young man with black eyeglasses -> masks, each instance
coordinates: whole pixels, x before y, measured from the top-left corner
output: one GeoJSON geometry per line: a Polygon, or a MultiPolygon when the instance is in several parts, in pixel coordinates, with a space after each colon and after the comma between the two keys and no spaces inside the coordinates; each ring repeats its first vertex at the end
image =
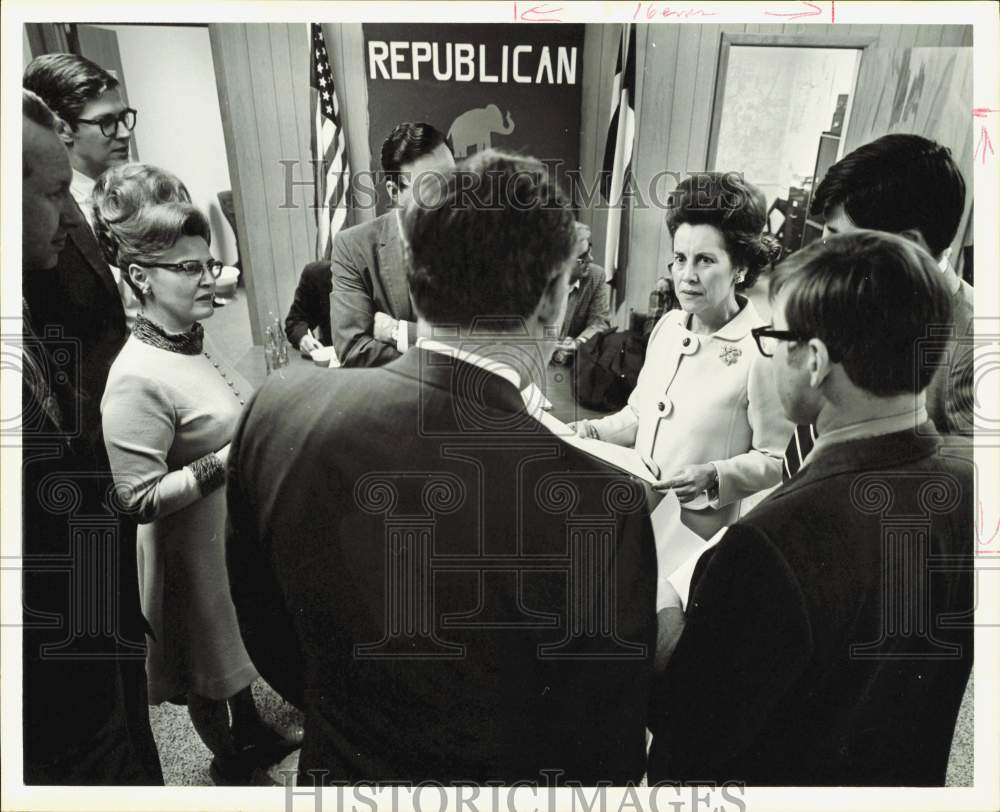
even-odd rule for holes
{"type": "Polygon", "coordinates": [[[957,717],[973,661],[973,468],[963,439],[950,437],[945,455],[924,399],[935,370],[917,361],[926,350],[925,325],[948,323],[952,308],[946,279],[929,253],[905,238],[869,230],[831,237],[801,250],[777,268],[769,288],[774,326],[753,330],[761,353],[768,357],[784,416],[799,425],[816,425],[818,438],[801,471],[728,529],[719,542],[699,557],[688,584],[673,576],[660,584],[658,664],[662,667],[649,726],[654,735],[647,775],[650,782],[697,780],[776,786],[943,786],[957,717]]]}
{"type": "Polygon", "coordinates": [[[85,58],[71,54],[46,54],[33,60],[25,71],[23,83],[25,88],[37,93],[59,117],[59,136],[68,152],[73,172],[70,193],[90,223],[90,196],[96,180],[106,169],[129,161],[129,143],[137,118],[137,111],[127,106],[122,98],[118,80],[107,71],[85,58]]]}
{"type": "Polygon", "coordinates": [[[46,54],[33,59],[24,72],[23,87],[36,93],[57,116],[56,131],[67,152],[72,169],[70,192],[76,203],[68,214],[76,227],[69,229],[66,244],[50,277],[24,277],[23,294],[31,309],[36,327],[44,334],[47,327],[56,329],[80,346],[79,370],[67,370],[84,395],[81,426],[96,448],[103,449],[99,406],[110,366],[129,333],[122,284],[104,259],[90,225],[90,196],[95,180],[110,167],[128,161],[130,128],[135,126],[136,116],[121,100],[118,79],[94,63],[74,54],[46,54]]]}

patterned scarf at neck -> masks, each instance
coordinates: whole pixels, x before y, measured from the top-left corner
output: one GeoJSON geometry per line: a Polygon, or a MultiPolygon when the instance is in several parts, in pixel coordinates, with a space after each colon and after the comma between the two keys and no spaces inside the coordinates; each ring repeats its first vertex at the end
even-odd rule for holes
{"type": "Polygon", "coordinates": [[[197,355],[202,353],[204,332],[202,325],[196,322],[189,331],[178,334],[168,333],[161,327],[147,318],[141,311],[136,316],[132,330],[132,334],[139,340],[147,344],[161,349],[186,355],[197,355]]]}

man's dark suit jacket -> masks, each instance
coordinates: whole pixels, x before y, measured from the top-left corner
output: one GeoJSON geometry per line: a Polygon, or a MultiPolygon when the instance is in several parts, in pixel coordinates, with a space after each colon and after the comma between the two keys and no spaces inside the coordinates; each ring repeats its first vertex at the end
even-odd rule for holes
{"type": "Polygon", "coordinates": [[[297,348],[308,330],[318,328],[318,338],[324,346],[332,346],[330,311],[330,296],[332,289],[331,262],[323,260],[310,263],[304,267],[290,308],[285,321],[285,332],[290,343],[297,348]]]}
{"type": "Polygon", "coordinates": [[[557,439],[527,414],[516,386],[475,366],[417,348],[377,369],[308,370],[269,380],[249,404],[233,438],[228,469],[228,562],[232,594],[248,652],[264,678],[306,713],[298,780],[311,783],[310,771],[325,770],[322,781],[545,781],[542,770],[562,770],[561,780],[620,782],[640,778],[645,764],[644,730],[655,628],[655,551],[641,485],[557,439]],[[595,635],[572,634],[595,627],[595,635]]]}
{"type": "Polygon", "coordinates": [[[731,528],[717,546],[703,555],[695,570],[686,627],[656,691],[649,781],[700,779],[764,785],[943,785],[956,717],[972,664],[973,479],[970,463],[938,453],[939,439],[929,421],[920,429],[819,448],[802,471],[731,528]]]}
{"type": "Polygon", "coordinates": [[[584,342],[596,334],[610,331],[610,295],[603,268],[595,263],[591,263],[577,288],[571,288],[568,296],[566,312],[559,337],[581,338],[584,342]]]}
{"type": "Polygon", "coordinates": [[[402,242],[394,210],[373,220],[339,232],[333,241],[331,262],[333,279],[330,303],[333,343],[342,367],[370,367],[384,364],[401,355],[394,344],[374,339],[374,318],[376,312],[383,312],[396,319],[410,322],[408,333],[411,345],[416,342],[415,317],[409,293],[402,242]]]}
{"type": "MultiPolygon", "coordinates": [[[[144,655],[144,621],[139,607],[134,523],[117,515],[106,451],[80,426],[80,397],[70,374],[79,366],[81,344],[64,338],[38,338],[26,309],[22,406],[23,690],[24,779],[27,784],[163,784],[163,780],[148,717],[144,655]]],[[[49,297],[62,295],[48,270],[35,273],[49,281],[49,297]]]]}
{"type": "Polygon", "coordinates": [[[74,203],[72,211],[73,226],[68,230],[66,244],[54,269],[23,275],[23,294],[31,310],[34,326],[40,337],[48,330],[55,330],[79,347],[73,358],[74,368],[63,370],[79,392],[81,428],[90,443],[103,450],[100,407],[110,367],[128,336],[124,310],[114,277],[83,214],[74,203]]]}

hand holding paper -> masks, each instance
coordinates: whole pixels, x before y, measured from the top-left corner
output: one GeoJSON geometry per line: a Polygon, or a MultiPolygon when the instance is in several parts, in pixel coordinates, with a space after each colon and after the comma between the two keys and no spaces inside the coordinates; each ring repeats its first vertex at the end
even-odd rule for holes
{"type": "Polygon", "coordinates": [[[672,489],[680,502],[684,504],[693,500],[716,485],[716,467],[710,463],[696,465],[688,465],[681,468],[671,476],[654,483],[653,487],[657,489],[672,489]]]}

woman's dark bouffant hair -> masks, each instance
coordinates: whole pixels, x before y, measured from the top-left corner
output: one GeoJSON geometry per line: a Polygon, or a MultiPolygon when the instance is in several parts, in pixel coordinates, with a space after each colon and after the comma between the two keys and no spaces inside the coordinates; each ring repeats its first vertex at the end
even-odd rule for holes
{"type": "Polygon", "coordinates": [[[672,239],[681,224],[713,226],[722,233],[731,262],[746,269],[745,278],[735,286],[737,290],[744,290],[753,286],[763,268],[773,265],[781,256],[781,245],[771,236],[763,233],[766,223],[766,198],[760,190],[748,182],[737,172],[707,172],[692,175],[682,181],[671,194],[667,216],[667,226],[672,239]]]}
{"type": "Polygon", "coordinates": [[[154,264],[162,253],[169,250],[181,236],[200,236],[210,243],[211,233],[207,219],[191,202],[190,194],[182,182],[172,173],[147,164],[133,163],[114,167],[103,174],[96,183],[92,195],[92,208],[95,233],[106,260],[121,270],[123,277],[142,302],[144,297],[132,280],[128,270],[130,264],[154,264]]]}

